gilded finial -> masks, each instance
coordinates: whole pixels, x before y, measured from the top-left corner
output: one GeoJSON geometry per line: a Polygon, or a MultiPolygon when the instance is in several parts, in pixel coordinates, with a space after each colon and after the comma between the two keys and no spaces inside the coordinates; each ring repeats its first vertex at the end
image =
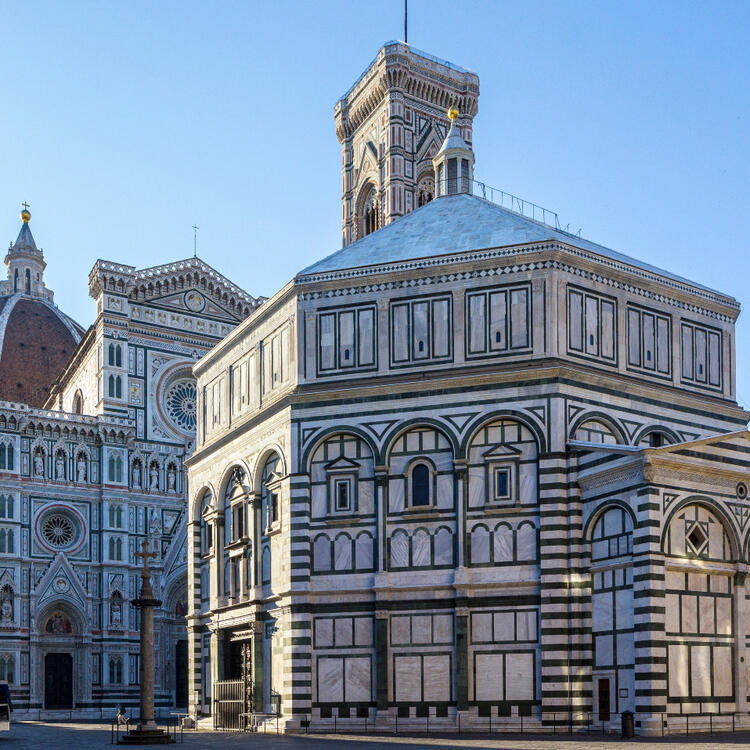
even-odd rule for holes
{"type": "Polygon", "coordinates": [[[30,221],[31,215],[29,211],[28,212],[29,204],[25,201],[22,205],[23,209],[20,215],[20,217],[24,223],[28,223],[30,221]]]}
{"type": "Polygon", "coordinates": [[[456,106],[454,105],[453,105],[448,109],[447,114],[452,123],[459,115],[459,112],[456,106]]]}

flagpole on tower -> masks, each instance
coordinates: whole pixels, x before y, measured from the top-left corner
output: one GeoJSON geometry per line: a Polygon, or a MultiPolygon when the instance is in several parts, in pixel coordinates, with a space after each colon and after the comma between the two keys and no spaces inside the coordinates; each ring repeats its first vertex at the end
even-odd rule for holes
{"type": "Polygon", "coordinates": [[[404,0],[404,41],[408,46],[408,0],[404,0]]]}

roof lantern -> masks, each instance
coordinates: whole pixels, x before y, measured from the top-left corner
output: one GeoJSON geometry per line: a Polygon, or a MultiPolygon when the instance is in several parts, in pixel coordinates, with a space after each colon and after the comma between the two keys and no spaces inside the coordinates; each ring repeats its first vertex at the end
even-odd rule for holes
{"type": "Polygon", "coordinates": [[[451,121],[451,125],[445,140],[440,149],[433,159],[437,197],[463,193],[472,193],[474,157],[473,151],[466,144],[456,123],[460,111],[453,105],[447,113],[451,121]]]}

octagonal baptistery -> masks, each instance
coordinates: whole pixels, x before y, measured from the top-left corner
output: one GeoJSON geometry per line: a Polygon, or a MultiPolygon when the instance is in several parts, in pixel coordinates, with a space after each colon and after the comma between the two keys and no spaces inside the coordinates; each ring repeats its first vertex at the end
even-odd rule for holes
{"type": "Polygon", "coordinates": [[[46,400],[52,384],[63,370],[82,337],[85,330],[53,304],[53,292],[45,287],[43,275],[46,264],[41,250],[37,248],[29,227],[30,213],[25,210],[21,215],[23,223],[16,242],[10,245],[5,260],[8,271],[8,280],[0,283],[0,400],[26,403],[40,408],[46,400]]]}

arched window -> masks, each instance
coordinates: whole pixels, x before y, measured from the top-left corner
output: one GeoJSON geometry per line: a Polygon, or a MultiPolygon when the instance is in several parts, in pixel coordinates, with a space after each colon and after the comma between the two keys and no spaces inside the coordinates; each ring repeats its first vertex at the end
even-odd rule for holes
{"type": "Polygon", "coordinates": [[[121,684],[123,677],[122,658],[118,656],[119,657],[111,657],[109,661],[109,684],[121,684]]]}
{"type": "Polygon", "coordinates": [[[109,505],[109,523],[110,527],[115,528],[122,528],[122,506],[118,505],[109,505]]]}
{"type": "Polygon", "coordinates": [[[115,380],[115,398],[122,398],[122,381],[120,376],[118,375],[115,380]]]}
{"type": "Polygon", "coordinates": [[[213,551],[213,525],[206,517],[211,509],[211,495],[207,492],[202,501],[201,516],[201,552],[203,556],[208,555],[213,551]]]}
{"type": "Polygon", "coordinates": [[[14,545],[14,533],[13,529],[10,528],[6,529],[0,529],[0,553],[13,554],[15,550],[14,545]]]}
{"type": "Polygon", "coordinates": [[[380,226],[380,217],[379,202],[376,190],[374,186],[370,188],[365,199],[361,202],[360,215],[360,236],[365,236],[377,230],[380,226]]]}
{"type": "Polygon", "coordinates": [[[78,414],[83,414],[83,397],[80,390],[75,393],[72,407],[73,413],[78,414]]]}
{"type": "Polygon", "coordinates": [[[13,470],[13,445],[10,443],[0,443],[0,470],[13,470]]]}
{"type": "Polygon", "coordinates": [[[264,526],[267,530],[280,519],[279,495],[278,488],[275,483],[275,479],[279,462],[279,456],[274,456],[269,458],[264,467],[261,480],[262,484],[261,494],[262,506],[265,517],[265,522],[264,526]]]}
{"type": "Polygon", "coordinates": [[[109,481],[118,483],[122,483],[122,460],[121,455],[110,453],[108,463],[108,469],[109,481]]]}
{"type": "Polygon", "coordinates": [[[591,419],[583,422],[576,430],[573,439],[584,442],[607,444],[618,444],[620,441],[618,437],[606,423],[596,419],[591,419]]]}
{"type": "Polygon", "coordinates": [[[12,495],[5,496],[3,494],[0,498],[0,518],[5,519],[12,519],[14,515],[14,500],[12,495]]]}
{"type": "Polygon", "coordinates": [[[0,657],[0,680],[5,681],[11,684],[15,682],[15,659],[13,655],[7,654],[2,654],[0,657]]]}
{"type": "Polygon", "coordinates": [[[115,397],[115,379],[113,375],[109,375],[108,382],[108,393],[109,397],[115,397]]]}
{"type": "Polygon", "coordinates": [[[110,343],[108,347],[108,363],[111,367],[115,364],[115,360],[114,351],[115,347],[113,343],[110,343]]]}
{"type": "Polygon", "coordinates": [[[30,295],[31,291],[31,282],[30,269],[27,268],[25,271],[25,293],[30,295]]]}
{"type": "Polygon", "coordinates": [[[433,200],[435,193],[435,183],[434,178],[431,174],[420,178],[417,187],[417,205],[420,207],[433,200]]]}
{"type": "Polygon", "coordinates": [[[428,466],[422,462],[413,467],[411,477],[411,505],[416,507],[421,506],[430,506],[430,471],[428,466]]]}
{"type": "Polygon", "coordinates": [[[122,349],[120,345],[117,345],[115,349],[115,366],[120,367],[122,366],[122,349]]]}
{"type": "Polygon", "coordinates": [[[122,540],[118,537],[110,537],[109,542],[109,559],[113,561],[122,561],[122,540]]]}
{"type": "Polygon", "coordinates": [[[14,293],[18,293],[19,279],[19,272],[17,268],[16,267],[14,274],[14,293]]]}

